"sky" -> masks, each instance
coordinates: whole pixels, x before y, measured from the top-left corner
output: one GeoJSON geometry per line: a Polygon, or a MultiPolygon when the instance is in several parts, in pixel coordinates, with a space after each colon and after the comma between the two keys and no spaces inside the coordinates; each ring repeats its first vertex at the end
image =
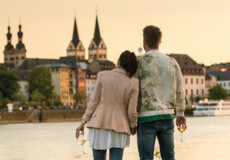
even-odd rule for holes
{"type": "Polygon", "coordinates": [[[187,54],[197,62],[207,65],[223,62],[230,62],[230,0],[0,0],[0,63],[3,63],[3,54],[4,48],[7,42],[6,37],[8,23],[10,23],[12,36],[12,43],[15,47],[18,41],[17,36],[19,21],[21,19],[22,30],[24,34],[23,41],[27,50],[27,58],[57,58],[67,55],[66,49],[72,38],[75,12],[76,11],[77,24],[79,36],[86,50],[86,58],[88,58],[88,48],[94,33],[96,14],[97,12],[101,36],[107,46],[108,59],[116,63],[119,56],[124,50],[132,50],[139,56],[138,48],[143,46],[143,28],[148,25],[154,25],[160,27],[163,34],[162,41],[159,50],[163,53],[167,54],[172,53],[187,54]]]}

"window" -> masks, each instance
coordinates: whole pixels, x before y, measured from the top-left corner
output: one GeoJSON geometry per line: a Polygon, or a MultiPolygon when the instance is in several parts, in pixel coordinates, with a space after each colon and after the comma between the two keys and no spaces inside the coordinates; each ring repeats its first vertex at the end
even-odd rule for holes
{"type": "Polygon", "coordinates": [[[223,84],[224,88],[226,85],[225,81],[223,84]]]}
{"type": "Polygon", "coordinates": [[[191,95],[193,95],[193,89],[191,89],[191,95]]]}
{"type": "Polygon", "coordinates": [[[25,57],[21,57],[21,59],[25,59],[25,57]]]}
{"type": "Polygon", "coordinates": [[[201,79],[201,84],[203,84],[203,79],[201,79]]]}
{"type": "Polygon", "coordinates": [[[199,92],[197,88],[197,95],[199,95],[199,92]]]}
{"type": "Polygon", "coordinates": [[[202,95],[204,95],[204,89],[202,89],[202,95]]]}
{"type": "Polygon", "coordinates": [[[196,84],[198,84],[198,77],[196,80],[196,84]]]}
{"type": "Polygon", "coordinates": [[[230,87],[230,83],[229,81],[229,85],[230,87]]]}
{"type": "Polygon", "coordinates": [[[15,59],[11,57],[10,60],[14,60],[15,59]]]}
{"type": "Polygon", "coordinates": [[[7,61],[7,58],[5,58],[5,61],[7,61]]]}
{"type": "Polygon", "coordinates": [[[187,84],[187,78],[185,78],[185,84],[187,84]]]}
{"type": "Polygon", "coordinates": [[[186,95],[188,95],[188,90],[186,88],[185,92],[186,90],[186,95]]]}
{"type": "Polygon", "coordinates": [[[191,84],[193,84],[193,78],[191,78],[191,84]]]}

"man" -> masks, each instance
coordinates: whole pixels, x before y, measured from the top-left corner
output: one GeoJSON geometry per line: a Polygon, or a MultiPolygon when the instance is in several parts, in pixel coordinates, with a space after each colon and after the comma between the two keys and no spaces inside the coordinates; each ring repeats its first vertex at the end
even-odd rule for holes
{"type": "Polygon", "coordinates": [[[139,98],[138,103],[138,125],[137,134],[139,155],[141,160],[153,160],[154,147],[156,138],[157,138],[160,146],[160,151],[162,160],[174,160],[174,142],[173,138],[174,126],[173,122],[174,116],[174,109],[176,109],[176,125],[183,125],[186,129],[186,120],[184,116],[185,104],[184,90],[183,86],[181,70],[177,62],[172,58],[158,51],[161,40],[162,33],[158,27],[152,26],[146,26],[143,31],[143,38],[144,36],[143,44],[146,54],[138,59],[138,67],[137,76],[139,80],[140,88],[139,98]]]}

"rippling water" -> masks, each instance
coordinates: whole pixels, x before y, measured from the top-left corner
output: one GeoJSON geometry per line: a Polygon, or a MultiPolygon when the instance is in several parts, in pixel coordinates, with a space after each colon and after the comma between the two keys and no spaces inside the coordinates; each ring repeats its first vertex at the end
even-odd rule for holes
{"type": "MultiPolygon", "coordinates": [[[[92,152],[87,143],[84,145],[85,149],[88,153],[87,155],[82,155],[82,149],[80,145],[76,143],[75,136],[75,130],[79,123],[80,122],[63,122],[61,123],[37,123],[15,124],[0,125],[0,160],[74,160],[78,159],[81,160],[92,160],[92,152]]],[[[230,160],[230,115],[225,117],[203,117],[187,118],[188,129],[183,134],[184,143],[180,143],[180,134],[175,128],[175,142],[176,160],[230,160]]],[[[137,160],[139,159],[136,142],[136,136],[131,137],[131,143],[129,148],[125,149],[124,156],[124,160],[137,160]]]]}

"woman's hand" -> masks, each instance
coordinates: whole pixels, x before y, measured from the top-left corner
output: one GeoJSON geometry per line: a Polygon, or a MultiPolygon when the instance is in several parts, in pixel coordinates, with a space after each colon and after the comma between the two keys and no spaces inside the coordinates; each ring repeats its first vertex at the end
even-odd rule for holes
{"type": "Polygon", "coordinates": [[[78,139],[80,132],[80,130],[83,134],[84,136],[84,125],[86,124],[81,123],[81,125],[79,125],[79,126],[76,130],[76,139],[78,139]]]}
{"type": "Polygon", "coordinates": [[[130,128],[131,134],[131,135],[135,135],[137,131],[137,127],[133,127],[135,128],[130,128]]]}

